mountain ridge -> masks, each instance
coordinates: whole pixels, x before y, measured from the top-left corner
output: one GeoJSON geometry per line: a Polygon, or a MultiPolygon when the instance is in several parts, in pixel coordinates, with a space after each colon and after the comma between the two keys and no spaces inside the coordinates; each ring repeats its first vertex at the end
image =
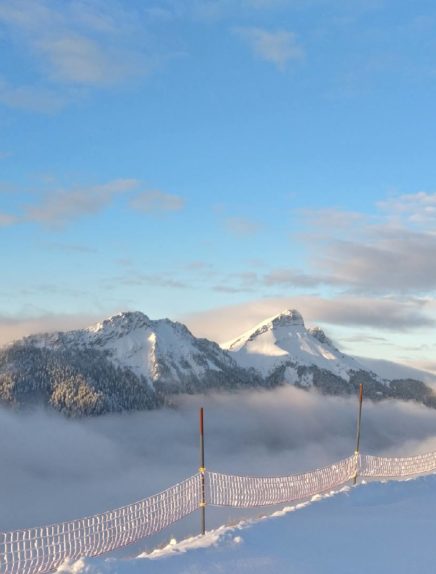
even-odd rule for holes
{"type": "Polygon", "coordinates": [[[432,391],[422,381],[411,379],[384,379],[353,358],[339,351],[323,331],[317,327],[306,329],[302,315],[296,309],[289,309],[262,322],[221,347],[215,342],[194,336],[184,324],[166,319],[153,320],[139,311],[122,312],[84,329],[31,335],[0,349],[0,403],[17,407],[35,404],[43,404],[71,416],[88,415],[139,409],[155,408],[170,403],[177,393],[200,393],[212,390],[234,390],[244,388],[271,388],[287,383],[306,389],[315,389],[325,394],[342,395],[353,393],[363,382],[366,396],[375,400],[386,398],[414,399],[430,406],[436,406],[432,391]]]}

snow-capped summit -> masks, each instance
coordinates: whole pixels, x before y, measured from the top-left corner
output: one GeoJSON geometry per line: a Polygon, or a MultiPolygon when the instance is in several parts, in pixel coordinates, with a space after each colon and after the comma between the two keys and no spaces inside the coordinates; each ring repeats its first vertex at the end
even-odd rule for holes
{"type": "Polygon", "coordinates": [[[83,371],[85,363],[93,372],[85,377],[89,384],[105,385],[110,375],[102,375],[103,368],[109,373],[110,367],[127,372],[135,384],[145,385],[152,394],[160,396],[181,392],[200,392],[210,388],[220,388],[244,386],[255,386],[262,382],[238,366],[230,354],[223,350],[217,343],[205,339],[195,338],[184,324],[166,319],[153,320],[139,311],[133,312],[128,311],[116,314],[87,328],[72,331],[40,334],[30,336],[16,343],[16,349],[22,348],[39,350],[43,353],[56,353],[55,360],[63,364],[62,369],[72,369],[64,365],[73,363],[73,370],[83,371]],[[98,365],[93,371],[92,364],[98,365]]]}
{"type": "Polygon", "coordinates": [[[141,312],[138,311],[130,312],[121,312],[112,316],[85,329],[87,331],[91,334],[104,334],[106,335],[113,334],[117,336],[121,336],[132,331],[132,330],[150,326],[151,322],[148,316],[141,312]]]}
{"type": "Polygon", "coordinates": [[[313,366],[330,371],[348,381],[350,372],[364,369],[356,360],[341,353],[327,337],[321,329],[317,327],[306,329],[303,317],[297,310],[291,309],[283,312],[262,322],[243,334],[239,337],[223,345],[232,355],[240,366],[247,368],[252,367],[258,371],[264,376],[270,376],[279,368],[287,366],[283,377],[290,382],[294,382],[297,376],[296,372],[299,366],[313,366]]]}
{"type": "Polygon", "coordinates": [[[365,384],[365,396],[378,400],[384,397],[414,399],[436,408],[436,398],[431,389],[420,381],[399,379],[387,380],[366,369],[356,360],[340,352],[319,327],[306,328],[301,314],[293,308],[262,322],[222,348],[215,342],[194,337],[185,325],[166,319],[153,320],[141,312],[127,312],[119,313],[85,329],[71,331],[31,335],[0,350],[0,403],[18,406],[41,403],[73,416],[158,407],[179,392],[197,393],[212,389],[268,388],[288,383],[307,388],[314,388],[325,394],[340,395],[354,393],[360,384],[365,384]]]}
{"type": "Polygon", "coordinates": [[[152,320],[140,311],[134,312],[121,312],[87,328],[73,331],[34,335],[25,339],[26,343],[41,348],[63,349],[61,348],[96,349],[106,352],[110,360],[117,366],[130,369],[137,375],[145,377],[152,385],[157,381],[167,380],[173,384],[182,383],[187,377],[196,379],[203,376],[210,371],[221,371],[223,366],[234,367],[233,360],[213,342],[195,338],[184,324],[165,319],[152,320]]]}
{"type": "Polygon", "coordinates": [[[290,309],[284,311],[281,313],[266,321],[263,323],[271,323],[273,328],[290,326],[299,327],[305,327],[304,320],[301,314],[298,310],[294,309],[290,309]]]}

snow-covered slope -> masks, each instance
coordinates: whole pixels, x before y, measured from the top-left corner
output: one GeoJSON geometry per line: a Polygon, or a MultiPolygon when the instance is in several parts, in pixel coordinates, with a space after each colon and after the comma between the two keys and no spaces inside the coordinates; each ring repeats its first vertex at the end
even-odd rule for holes
{"type": "Polygon", "coordinates": [[[232,389],[263,384],[261,378],[239,367],[230,355],[214,342],[194,337],[184,325],[166,319],[152,320],[140,312],[129,312],[116,315],[86,329],[72,331],[33,335],[0,350],[0,403],[18,406],[40,404],[47,405],[68,415],[88,415],[159,407],[171,401],[170,396],[182,392],[192,393],[215,389],[232,389]]]}
{"type": "Polygon", "coordinates": [[[356,392],[360,384],[363,384],[366,397],[376,400],[387,397],[418,400],[429,406],[436,407],[436,396],[431,389],[421,381],[409,378],[382,377],[354,358],[339,351],[319,327],[306,329],[302,315],[296,310],[290,309],[259,324],[239,337],[223,345],[240,366],[262,376],[267,385],[273,386],[285,382],[307,388],[315,388],[326,394],[338,395],[356,392]]]}
{"type": "Polygon", "coordinates": [[[115,365],[132,370],[136,374],[145,378],[152,383],[163,379],[172,383],[182,383],[187,373],[197,378],[202,377],[211,370],[222,371],[225,367],[234,368],[233,360],[213,342],[195,338],[183,324],[166,319],[152,320],[146,315],[140,312],[124,312],[111,317],[86,329],[48,334],[35,335],[26,338],[25,342],[34,346],[55,349],[66,348],[90,348],[104,351],[115,365]]]}
{"type": "Polygon", "coordinates": [[[177,542],[173,540],[165,547],[129,560],[99,558],[86,560],[64,567],[61,572],[73,574],[135,574],[145,572],[152,574],[216,574],[220,573],[247,574],[379,574],[402,574],[429,573],[434,571],[434,507],[436,503],[436,476],[429,476],[406,482],[373,483],[346,489],[334,496],[318,496],[310,503],[289,507],[270,516],[207,532],[205,537],[195,537],[177,542]]]}
{"type": "Polygon", "coordinates": [[[221,346],[230,351],[238,364],[245,368],[255,368],[264,376],[269,376],[279,367],[286,365],[286,379],[293,383],[295,379],[298,366],[313,366],[330,371],[342,378],[348,380],[350,371],[366,370],[355,359],[340,352],[319,328],[306,329],[302,315],[296,309],[291,309],[264,321],[235,339],[221,346]]]}
{"type": "Polygon", "coordinates": [[[355,359],[365,367],[376,373],[381,377],[388,379],[396,378],[401,379],[409,378],[422,381],[434,388],[436,387],[436,374],[406,365],[382,359],[376,359],[365,357],[356,356],[355,359]]]}
{"type": "Polygon", "coordinates": [[[180,392],[197,393],[212,389],[229,390],[262,386],[268,388],[287,383],[308,388],[315,388],[326,394],[341,395],[355,393],[360,384],[364,384],[366,397],[374,399],[388,398],[413,399],[436,408],[436,398],[431,388],[416,380],[388,380],[380,377],[353,358],[341,353],[319,328],[306,329],[302,316],[295,310],[289,310],[261,323],[222,348],[214,342],[194,337],[184,324],[164,319],[152,320],[141,312],[120,313],[86,329],[72,331],[33,335],[0,350],[0,402],[17,406],[43,403],[69,415],[101,414],[106,412],[154,408],[171,401],[170,396],[180,392]]]}

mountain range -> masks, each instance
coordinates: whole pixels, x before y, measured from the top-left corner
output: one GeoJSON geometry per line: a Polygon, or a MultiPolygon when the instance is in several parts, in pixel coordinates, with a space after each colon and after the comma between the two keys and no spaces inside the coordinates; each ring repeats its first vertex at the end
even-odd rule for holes
{"type": "Polygon", "coordinates": [[[418,401],[436,408],[436,399],[431,388],[421,381],[411,378],[384,379],[355,359],[340,352],[320,328],[306,328],[301,314],[293,308],[264,321],[235,339],[221,346],[207,339],[194,337],[185,325],[165,319],[153,320],[140,312],[119,313],[86,329],[31,335],[0,349],[0,402],[18,408],[39,404],[45,405],[70,416],[78,416],[154,408],[170,403],[177,393],[199,393],[211,390],[232,390],[244,388],[270,388],[289,383],[307,389],[316,389],[324,394],[343,395],[355,393],[360,383],[364,384],[365,396],[377,400],[392,398],[418,401]]]}

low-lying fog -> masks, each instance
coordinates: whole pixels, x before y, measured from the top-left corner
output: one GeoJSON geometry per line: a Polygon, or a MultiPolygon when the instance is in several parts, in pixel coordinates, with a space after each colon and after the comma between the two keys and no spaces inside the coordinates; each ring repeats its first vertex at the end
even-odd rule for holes
{"type": "MultiPolygon", "coordinates": [[[[198,407],[205,406],[206,448],[206,465],[209,469],[237,474],[282,475],[313,469],[352,454],[354,450],[357,408],[357,398],[339,398],[327,397],[289,387],[272,391],[219,394],[202,397],[179,397],[177,408],[80,420],[70,420],[47,412],[17,413],[4,409],[0,410],[0,530],[9,530],[76,518],[124,505],[159,491],[196,472],[199,465],[198,407]]],[[[386,401],[376,404],[365,402],[363,409],[361,451],[369,453],[407,455],[436,449],[436,412],[414,403],[386,401]]]]}

